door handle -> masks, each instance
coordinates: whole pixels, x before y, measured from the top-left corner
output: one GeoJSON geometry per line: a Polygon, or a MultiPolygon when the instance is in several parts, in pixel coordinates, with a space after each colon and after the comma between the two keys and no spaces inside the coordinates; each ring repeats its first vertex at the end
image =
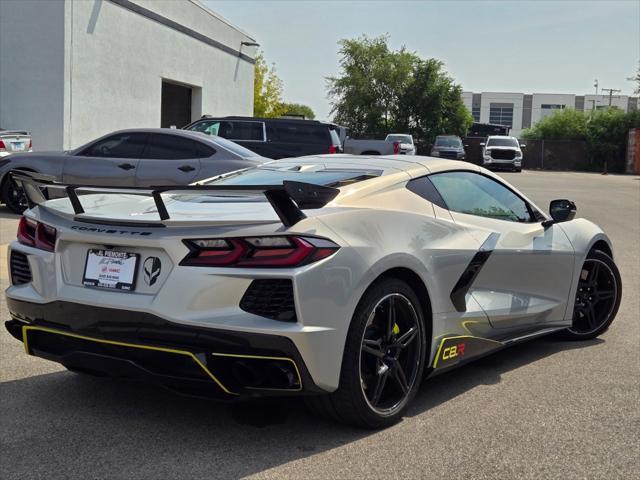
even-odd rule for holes
{"type": "Polygon", "coordinates": [[[195,168],[189,165],[184,165],[177,168],[180,170],[186,173],[186,172],[190,172],[195,170],[195,168]]]}
{"type": "Polygon", "coordinates": [[[128,170],[136,168],[135,167],[135,166],[129,163],[121,163],[123,164],[119,164],[118,167],[124,170],[128,170]]]}

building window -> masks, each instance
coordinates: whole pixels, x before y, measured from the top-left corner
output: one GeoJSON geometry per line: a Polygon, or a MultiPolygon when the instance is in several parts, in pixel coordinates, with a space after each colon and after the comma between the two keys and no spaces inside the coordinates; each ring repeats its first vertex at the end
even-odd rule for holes
{"type": "Polygon", "coordinates": [[[472,109],[472,115],[475,122],[480,122],[480,106],[473,106],[472,109]]]}
{"type": "Polygon", "coordinates": [[[501,125],[511,127],[513,126],[513,104],[490,104],[490,114],[489,123],[501,125]]]}
{"type": "Polygon", "coordinates": [[[552,115],[556,113],[556,111],[565,109],[566,106],[563,104],[541,104],[541,113],[540,118],[542,119],[548,116],[552,115]]]}

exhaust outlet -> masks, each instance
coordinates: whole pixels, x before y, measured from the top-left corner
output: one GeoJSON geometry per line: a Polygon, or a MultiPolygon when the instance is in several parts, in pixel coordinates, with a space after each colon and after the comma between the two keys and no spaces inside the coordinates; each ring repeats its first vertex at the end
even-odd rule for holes
{"type": "Polygon", "coordinates": [[[263,380],[263,374],[257,369],[246,362],[241,360],[234,362],[231,367],[233,375],[240,384],[247,387],[254,387],[260,385],[263,380]]]}
{"type": "Polygon", "coordinates": [[[296,377],[291,369],[275,362],[271,362],[266,365],[267,385],[270,388],[290,388],[294,386],[296,381],[296,377]]]}

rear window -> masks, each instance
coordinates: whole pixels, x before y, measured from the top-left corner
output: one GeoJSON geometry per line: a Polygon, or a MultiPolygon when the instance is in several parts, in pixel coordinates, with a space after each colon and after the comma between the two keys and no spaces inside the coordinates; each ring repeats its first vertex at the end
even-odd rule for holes
{"type": "Polygon", "coordinates": [[[216,137],[214,140],[220,147],[232,153],[242,157],[259,157],[258,154],[238,144],[224,138],[220,137],[216,137]]]}
{"type": "Polygon", "coordinates": [[[338,187],[375,177],[380,175],[382,171],[356,170],[341,170],[341,169],[309,171],[298,171],[296,167],[284,169],[280,168],[257,167],[235,173],[220,179],[205,183],[211,185],[281,185],[285,180],[302,182],[325,186],[329,186],[338,187]]]}
{"type": "Polygon", "coordinates": [[[332,145],[341,145],[340,137],[336,131],[336,130],[331,129],[330,132],[331,141],[332,145]]]}
{"type": "Polygon", "coordinates": [[[289,143],[319,144],[326,145],[330,144],[329,126],[314,124],[271,122],[267,124],[267,133],[268,141],[276,142],[289,143]]]}

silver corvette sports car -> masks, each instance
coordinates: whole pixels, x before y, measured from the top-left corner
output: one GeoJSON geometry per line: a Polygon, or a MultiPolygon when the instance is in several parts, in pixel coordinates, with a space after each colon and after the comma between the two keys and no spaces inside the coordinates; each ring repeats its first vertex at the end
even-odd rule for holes
{"type": "Polygon", "coordinates": [[[494,173],[468,163],[419,156],[361,157],[330,155],[281,160],[225,175],[187,187],[116,188],[60,184],[33,173],[13,172],[13,179],[26,193],[30,207],[21,219],[17,239],[9,249],[11,285],[6,292],[11,318],[5,325],[12,335],[23,342],[28,354],[53,360],[76,372],[148,380],[180,392],[232,399],[258,395],[303,394],[312,408],[338,420],[372,428],[388,426],[399,419],[425,376],[439,373],[515,343],[552,333],[574,340],[591,339],[607,329],[615,317],[621,297],[621,279],[613,259],[611,243],[601,229],[586,219],[574,218],[576,207],[569,199],[552,201],[549,216],[494,173]]]}

